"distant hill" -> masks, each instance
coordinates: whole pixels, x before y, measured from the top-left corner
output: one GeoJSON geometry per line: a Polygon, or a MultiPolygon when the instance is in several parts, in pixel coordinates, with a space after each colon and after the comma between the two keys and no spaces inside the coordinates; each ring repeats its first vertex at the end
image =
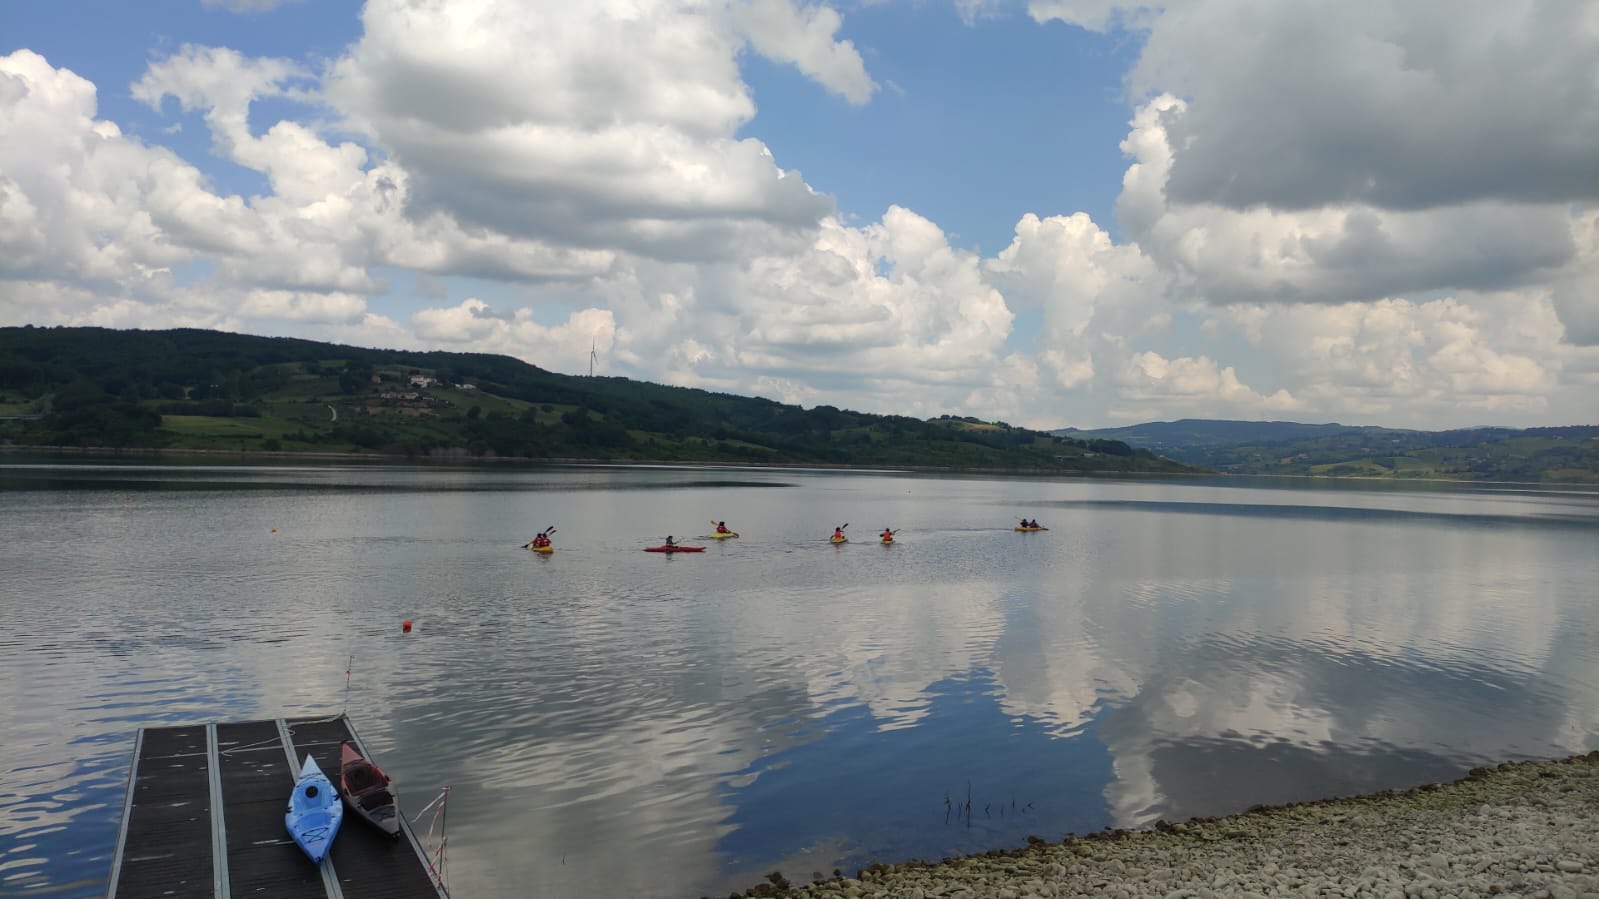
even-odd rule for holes
{"type": "Polygon", "coordinates": [[[1065,437],[969,418],[922,419],[865,414],[822,405],[809,410],[768,400],[615,378],[588,378],[556,374],[503,355],[368,349],[286,338],[268,338],[201,330],[125,331],[90,328],[0,327],[0,445],[339,453],[418,458],[518,458],[882,466],[1023,471],[1192,473],[1194,469],[1116,440],[1065,437]]]}
{"type": "Polygon", "coordinates": [[[1270,422],[1190,419],[1171,422],[1153,422],[1119,428],[1084,431],[1069,428],[1050,432],[1065,436],[1086,436],[1122,440],[1141,446],[1168,445],[1187,450],[1203,447],[1220,447],[1256,443],[1278,443],[1294,440],[1319,438],[1362,429],[1335,423],[1313,424],[1279,421],[1270,422]]]}
{"type": "Polygon", "coordinates": [[[1190,419],[1097,430],[1061,429],[1051,433],[1080,439],[1114,439],[1181,462],[1226,473],[1419,478],[1575,483],[1599,483],[1599,425],[1515,429],[1486,427],[1435,432],[1362,426],[1190,419]]]}

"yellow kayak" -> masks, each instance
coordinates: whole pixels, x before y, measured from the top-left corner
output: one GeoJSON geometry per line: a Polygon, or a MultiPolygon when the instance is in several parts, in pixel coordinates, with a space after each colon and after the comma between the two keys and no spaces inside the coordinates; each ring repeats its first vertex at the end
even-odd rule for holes
{"type": "Polygon", "coordinates": [[[1017,526],[1013,529],[1018,532],[1027,532],[1046,531],[1050,529],[1047,527],[1027,527],[1017,526]]]}
{"type": "Polygon", "coordinates": [[[724,533],[713,533],[707,536],[711,539],[719,539],[738,538],[740,535],[736,532],[728,532],[724,533]]]}
{"type": "Polygon", "coordinates": [[[848,543],[848,537],[831,537],[829,542],[836,545],[837,544],[848,543]]]}
{"type": "Polygon", "coordinates": [[[549,554],[553,552],[553,546],[537,546],[535,547],[530,547],[531,551],[539,553],[549,554]]]}

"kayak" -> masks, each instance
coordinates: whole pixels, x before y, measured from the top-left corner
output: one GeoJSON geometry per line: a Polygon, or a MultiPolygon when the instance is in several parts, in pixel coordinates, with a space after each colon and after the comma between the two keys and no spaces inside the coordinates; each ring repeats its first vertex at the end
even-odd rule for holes
{"type": "Polygon", "coordinates": [[[893,538],[883,538],[879,541],[883,545],[891,545],[895,542],[893,538]]]}
{"type": "Polygon", "coordinates": [[[308,753],[289,800],[285,814],[286,827],[296,843],[313,862],[321,863],[337,833],[343,817],[343,807],[331,782],[308,753]]]}
{"type": "Polygon", "coordinates": [[[547,546],[529,546],[530,550],[534,552],[548,554],[553,552],[553,546],[547,546]]]}
{"type": "Polygon", "coordinates": [[[341,744],[341,790],[344,801],[355,815],[368,821],[390,836],[398,836],[399,820],[395,790],[390,779],[382,770],[359,754],[347,741],[341,744]]]}
{"type": "Polygon", "coordinates": [[[829,542],[833,544],[842,544],[848,542],[848,537],[832,537],[829,542]]]}
{"type": "Polygon", "coordinates": [[[728,532],[724,533],[713,533],[707,536],[711,539],[722,539],[737,538],[741,535],[735,532],[728,532]]]}
{"type": "Polygon", "coordinates": [[[705,551],[705,547],[699,546],[663,546],[647,547],[643,551],[650,552],[670,553],[687,552],[701,552],[705,551]]]}
{"type": "Polygon", "coordinates": [[[1029,527],[1017,526],[1013,529],[1018,532],[1027,532],[1046,531],[1050,529],[1047,527],[1029,527]]]}

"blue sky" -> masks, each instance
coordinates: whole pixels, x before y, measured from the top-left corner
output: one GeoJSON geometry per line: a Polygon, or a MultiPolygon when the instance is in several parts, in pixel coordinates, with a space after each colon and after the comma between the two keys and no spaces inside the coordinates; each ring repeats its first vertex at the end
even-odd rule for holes
{"type": "Polygon", "coordinates": [[[1055,23],[1040,26],[1019,10],[965,24],[953,7],[925,4],[902,8],[883,4],[855,9],[846,17],[843,35],[871,51],[865,55],[874,77],[893,85],[862,109],[842,104],[794,70],[757,57],[744,60],[745,75],[762,109],[742,132],[783,149],[783,161],[838,198],[841,210],[858,220],[871,221],[892,203],[908,206],[938,222],[949,222],[952,243],[965,248],[999,250],[1010,242],[1015,223],[1024,213],[1055,214],[1086,211],[1098,221],[1110,222],[1125,160],[1117,145],[1130,117],[1123,78],[1136,56],[1136,36],[1097,34],[1055,23]]]}
{"type": "Polygon", "coordinates": [[[0,13],[0,324],[204,327],[360,344],[506,353],[553,370],[582,373],[595,344],[606,373],[815,404],[918,415],[971,414],[1041,427],[1113,425],[1183,417],[1285,419],[1415,427],[1558,424],[1599,421],[1599,28],[1582,2],[1176,0],[1155,10],[1111,0],[513,2],[189,0],[153,3],[8,4],[0,13]]]}

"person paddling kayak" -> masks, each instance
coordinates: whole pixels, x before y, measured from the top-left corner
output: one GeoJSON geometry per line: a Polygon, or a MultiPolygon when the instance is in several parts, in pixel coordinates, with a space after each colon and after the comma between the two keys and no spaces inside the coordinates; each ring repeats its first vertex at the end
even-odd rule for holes
{"type": "Polygon", "coordinates": [[[842,542],[845,538],[842,528],[835,528],[834,534],[833,534],[831,539],[835,542],[842,542]]]}
{"type": "Polygon", "coordinates": [[[732,533],[726,525],[725,521],[717,522],[716,533],[721,534],[725,534],[732,533]]]}
{"type": "Polygon", "coordinates": [[[667,535],[665,538],[664,545],[670,547],[676,546],[674,538],[672,535],[667,535]]]}

